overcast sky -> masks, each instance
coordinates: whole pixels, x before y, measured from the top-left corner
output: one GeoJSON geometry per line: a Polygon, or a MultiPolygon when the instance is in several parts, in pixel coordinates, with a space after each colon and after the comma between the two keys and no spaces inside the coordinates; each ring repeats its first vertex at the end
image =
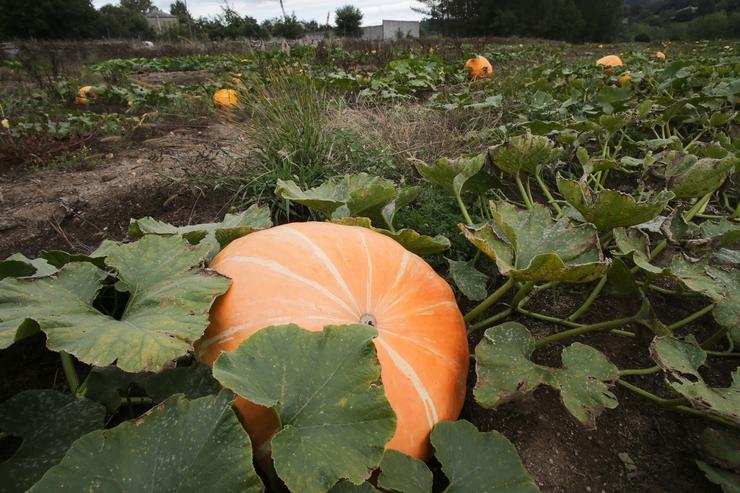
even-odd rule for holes
{"type": "MultiPolygon", "coordinates": [[[[349,3],[353,4],[363,12],[363,25],[381,24],[382,19],[403,20],[419,20],[422,16],[410,10],[412,6],[422,6],[417,1],[409,0],[284,0],[285,11],[289,14],[293,11],[300,20],[316,20],[321,23],[325,22],[327,13],[331,12],[330,23],[334,22],[334,11],[339,7],[349,3]]],[[[229,5],[242,15],[248,15],[260,21],[281,15],[279,0],[229,0],[229,5]]],[[[225,0],[187,0],[189,10],[194,17],[210,17],[220,13],[225,0]]],[[[166,12],[169,12],[169,6],[175,0],[153,0],[153,3],[166,12]]],[[[93,4],[97,7],[110,3],[118,4],[118,0],[93,0],[93,4]]]]}

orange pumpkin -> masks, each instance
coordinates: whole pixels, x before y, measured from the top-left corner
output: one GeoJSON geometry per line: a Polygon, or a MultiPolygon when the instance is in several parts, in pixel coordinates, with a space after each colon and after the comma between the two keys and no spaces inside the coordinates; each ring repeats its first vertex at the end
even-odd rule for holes
{"type": "Polygon", "coordinates": [[[492,76],[493,67],[489,61],[484,57],[478,54],[475,58],[471,58],[465,63],[464,70],[468,72],[470,77],[474,79],[489,78],[492,76]]]}
{"type": "Polygon", "coordinates": [[[623,63],[620,57],[616,55],[607,55],[597,60],[596,65],[605,67],[605,73],[609,74],[613,73],[612,67],[619,67],[623,65],[623,63]]]}
{"type": "Polygon", "coordinates": [[[629,83],[632,79],[631,75],[629,74],[624,74],[617,79],[617,83],[619,86],[623,86],[629,83]]]}
{"type": "Polygon", "coordinates": [[[75,104],[80,105],[88,105],[91,99],[97,95],[93,91],[94,87],[90,85],[87,85],[80,88],[78,92],[78,96],[75,97],[75,104]]]}
{"type": "Polygon", "coordinates": [[[666,55],[665,53],[661,51],[657,51],[655,56],[659,59],[662,60],[666,60],[666,55]]]}
{"type": "MultiPolygon", "coordinates": [[[[196,345],[198,359],[211,366],[222,351],[233,351],[246,338],[266,326],[295,323],[306,329],[317,331],[328,325],[367,323],[378,328],[378,336],[375,340],[386,395],[397,416],[397,429],[387,447],[423,459],[429,456],[429,433],[436,422],[457,419],[464,401],[469,358],[465,325],[451,288],[429,265],[390,238],[365,228],[317,222],[288,224],[257,232],[233,241],[214,258],[210,267],[232,279],[231,288],[212,306],[208,330],[196,345]]],[[[256,451],[267,442],[277,428],[276,417],[271,410],[238,397],[237,403],[256,451]]]]}
{"type": "Polygon", "coordinates": [[[221,89],[216,92],[213,96],[214,103],[220,106],[228,108],[235,108],[238,104],[238,94],[236,90],[232,89],[221,89]]]}

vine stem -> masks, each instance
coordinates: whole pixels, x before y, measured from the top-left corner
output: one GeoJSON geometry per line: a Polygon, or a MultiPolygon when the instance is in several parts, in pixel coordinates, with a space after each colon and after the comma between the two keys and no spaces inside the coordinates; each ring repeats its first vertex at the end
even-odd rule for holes
{"type": "Polygon", "coordinates": [[[487,309],[494,304],[515,285],[514,278],[509,277],[507,281],[494,292],[464,316],[464,320],[468,322],[478,317],[487,309]]]}
{"type": "Polygon", "coordinates": [[[727,426],[738,428],[737,424],[728,420],[692,408],[681,404],[676,404],[680,401],[686,402],[686,399],[664,399],[641,388],[628,383],[622,380],[617,380],[618,384],[636,394],[649,399],[658,404],[672,410],[675,410],[712,420],[727,426]]]}
{"type": "Polygon", "coordinates": [[[72,393],[76,393],[77,389],[79,388],[80,384],[79,378],[75,369],[73,359],[71,355],[61,350],[60,355],[62,366],[69,388],[72,393]]]}
{"type": "Polygon", "coordinates": [[[586,333],[610,329],[617,326],[626,324],[633,321],[636,317],[636,315],[632,315],[632,316],[588,325],[584,325],[550,335],[536,341],[535,345],[535,349],[537,349],[564,339],[577,336],[586,333]]]}
{"type": "Polygon", "coordinates": [[[540,173],[535,173],[536,180],[547,199],[549,204],[555,209],[557,215],[561,215],[561,209],[557,202],[551,193],[548,187],[544,181],[539,174],[540,173]]]}
{"type": "Polygon", "coordinates": [[[486,319],[476,323],[469,326],[468,333],[476,331],[489,326],[501,319],[505,318],[512,313],[513,309],[509,308],[492,316],[486,319]]]}
{"type": "Polygon", "coordinates": [[[707,339],[699,344],[701,348],[711,347],[723,337],[727,334],[727,327],[722,327],[719,329],[707,339]]]}
{"type": "Polygon", "coordinates": [[[695,312],[687,317],[672,324],[665,327],[669,330],[672,331],[685,325],[697,319],[713,310],[716,304],[710,304],[699,310],[695,312]]]}
{"type": "Polygon", "coordinates": [[[687,223],[691,221],[697,214],[702,212],[708,203],[712,196],[713,192],[709,192],[696,202],[683,218],[687,223]]]}
{"type": "Polygon", "coordinates": [[[569,316],[568,315],[567,320],[574,321],[584,314],[591,306],[598,296],[604,287],[607,281],[607,276],[603,275],[598,282],[582,305],[574,312],[569,316]]]}
{"type": "Polygon", "coordinates": [[[469,226],[473,226],[473,222],[469,214],[465,205],[464,204],[460,193],[455,193],[455,197],[459,208],[464,218],[467,225],[469,226]]]}
{"type": "Polygon", "coordinates": [[[527,209],[532,209],[532,204],[529,199],[529,197],[524,187],[518,172],[515,176],[515,180],[518,187],[523,200],[527,209]]]}
{"type": "Polygon", "coordinates": [[[659,371],[661,369],[657,366],[647,368],[635,369],[619,370],[618,372],[619,376],[640,375],[646,375],[654,373],[659,371]]]}

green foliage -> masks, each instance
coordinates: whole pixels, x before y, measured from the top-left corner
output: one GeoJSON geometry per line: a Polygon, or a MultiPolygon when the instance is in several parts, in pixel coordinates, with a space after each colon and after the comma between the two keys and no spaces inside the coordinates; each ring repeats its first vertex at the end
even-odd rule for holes
{"type": "Polygon", "coordinates": [[[346,5],[335,10],[335,20],[336,26],[335,31],[338,36],[347,37],[359,37],[362,33],[361,25],[363,16],[361,12],[358,8],[351,5],[346,5]]]}

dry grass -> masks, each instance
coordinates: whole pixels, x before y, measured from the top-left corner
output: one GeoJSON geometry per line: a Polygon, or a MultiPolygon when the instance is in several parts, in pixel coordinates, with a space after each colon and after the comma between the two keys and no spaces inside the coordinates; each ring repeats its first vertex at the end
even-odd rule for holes
{"type": "Polygon", "coordinates": [[[329,128],[342,128],[354,130],[369,140],[389,147],[393,150],[399,171],[413,173],[409,158],[431,161],[444,156],[454,156],[479,150],[474,142],[470,140],[471,123],[464,115],[456,112],[435,110],[422,104],[414,103],[405,103],[393,105],[382,105],[368,104],[353,107],[343,106],[336,109],[328,118],[329,128]]]}

